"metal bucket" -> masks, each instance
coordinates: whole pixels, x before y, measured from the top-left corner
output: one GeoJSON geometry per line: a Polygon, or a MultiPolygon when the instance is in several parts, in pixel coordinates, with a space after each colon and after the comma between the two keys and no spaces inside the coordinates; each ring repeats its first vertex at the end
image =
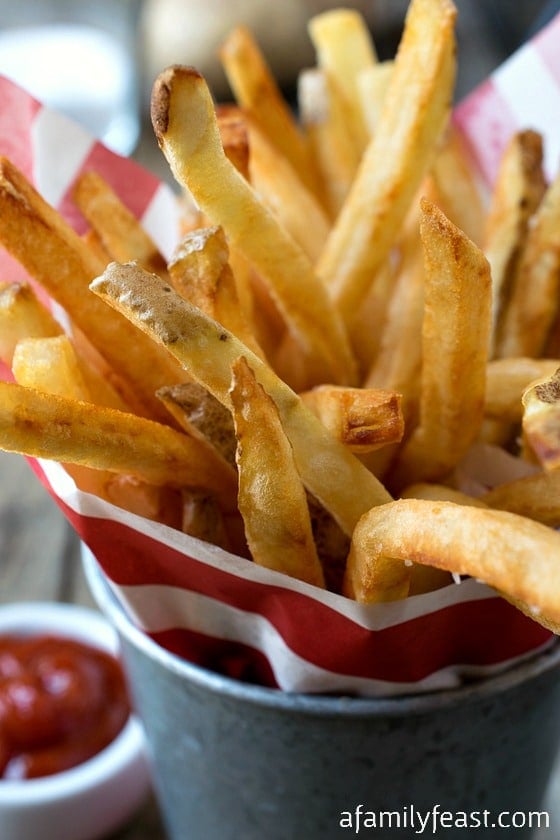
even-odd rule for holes
{"type": "Polygon", "coordinates": [[[501,675],[455,690],[420,696],[386,699],[296,695],[238,682],[188,663],[158,646],[130,622],[100,572],[95,560],[86,552],[83,563],[94,598],[118,630],[135,705],[146,731],[155,787],[170,840],[325,840],[361,834],[382,837],[438,836],[448,838],[486,836],[532,837],[534,827],[547,825],[548,815],[540,810],[560,737],[560,649],[558,645],[501,675]]]}

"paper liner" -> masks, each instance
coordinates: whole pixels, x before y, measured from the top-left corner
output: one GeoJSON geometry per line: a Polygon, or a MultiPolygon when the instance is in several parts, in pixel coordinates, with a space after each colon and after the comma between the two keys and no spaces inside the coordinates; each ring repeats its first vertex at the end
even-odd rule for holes
{"type": "MultiPolygon", "coordinates": [[[[164,647],[193,662],[237,678],[288,691],[387,696],[442,690],[499,672],[553,643],[551,633],[519,612],[482,583],[471,578],[438,591],[393,603],[364,606],[263,568],[169,528],[131,514],[79,489],[59,464],[29,460],[33,468],[90,550],[131,620],[164,647]]],[[[166,257],[171,253],[178,231],[178,210],[174,192],[136,164],[109,151],[75,124],[46,108],[9,81],[0,77],[0,153],[8,156],[32,180],[48,202],[56,206],[80,233],[87,226],[68,196],[78,173],[93,168],[105,177],[154,238],[166,257]]],[[[558,142],[555,123],[560,96],[560,59],[556,61],[552,45],[560,36],[560,16],[529,45],[523,48],[456,109],[455,120],[483,177],[491,183],[501,151],[515,127],[529,127],[522,121],[525,112],[531,117],[529,124],[545,134],[550,171],[555,171],[558,142]],[[551,107],[542,102],[537,123],[535,102],[542,94],[542,77],[546,76],[545,94],[555,97],[551,107]],[[504,90],[513,91],[515,78],[525,80],[512,105],[504,90]]],[[[21,267],[2,251],[0,261],[3,277],[15,279],[26,276],[21,267]]],[[[470,478],[477,487],[485,483],[475,476],[470,478]]]]}

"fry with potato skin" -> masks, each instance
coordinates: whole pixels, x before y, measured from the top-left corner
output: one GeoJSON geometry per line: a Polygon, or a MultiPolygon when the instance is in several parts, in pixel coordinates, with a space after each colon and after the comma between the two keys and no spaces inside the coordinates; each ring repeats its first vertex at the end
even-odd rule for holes
{"type": "Polygon", "coordinates": [[[523,408],[522,427],[524,443],[528,446],[542,467],[548,471],[554,471],[560,468],[560,367],[551,375],[533,383],[523,392],[522,399],[523,408]]]}
{"type": "Polygon", "coordinates": [[[246,537],[254,562],[324,589],[325,583],[323,573],[314,542],[306,494],[296,467],[291,446],[284,432],[276,406],[257,381],[246,360],[241,357],[232,364],[231,403],[237,438],[237,460],[239,479],[238,506],[244,521],[246,537]]]}
{"type": "Polygon", "coordinates": [[[223,404],[230,407],[231,363],[240,356],[244,356],[261,384],[277,405],[285,431],[292,445],[297,466],[305,486],[327,509],[346,533],[350,534],[358,518],[370,507],[390,500],[389,493],[343,444],[335,440],[303,402],[272,370],[223,327],[180,298],[154,275],[143,272],[137,265],[112,265],[90,285],[92,290],[170,351],[196,381],[202,384],[223,404]]]}
{"type": "Polygon", "coordinates": [[[395,578],[399,569],[410,570],[405,561],[426,564],[461,575],[469,575],[483,581],[505,595],[523,602],[533,609],[532,617],[536,620],[560,621],[560,604],[558,598],[560,587],[560,534],[553,529],[512,513],[456,504],[451,501],[399,500],[372,510],[361,519],[354,533],[346,574],[346,591],[362,603],[379,600],[376,585],[379,568],[389,565],[395,569],[395,578]]]}
{"type": "Polygon", "coordinates": [[[560,359],[551,359],[523,357],[512,357],[492,360],[487,364],[486,381],[486,390],[484,411],[486,417],[515,423],[521,421],[523,413],[522,395],[526,388],[535,380],[552,375],[560,366],[560,359]]]}
{"type": "Polygon", "coordinates": [[[203,487],[215,494],[224,511],[234,511],[237,482],[235,471],[198,441],[159,423],[124,412],[42,392],[12,383],[0,383],[0,449],[35,457],[61,461],[113,472],[129,474],[155,485],[203,487]]]}
{"type": "Polygon", "coordinates": [[[331,233],[317,267],[346,323],[350,323],[360,302],[364,297],[393,244],[415,194],[436,150],[436,144],[449,118],[455,75],[454,27],[456,11],[450,0],[413,0],[407,14],[404,30],[378,128],[365,152],[356,178],[331,233]]]}
{"type": "Polygon", "coordinates": [[[323,381],[331,381],[338,384],[355,384],[357,369],[343,323],[306,255],[259,200],[257,195],[224,154],[211,95],[203,78],[192,68],[174,66],[160,74],[154,85],[152,96],[152,120],[156,136],[176,180],[190,191],[201,208],[212,222],[222,227],[231,246],[239,250],[253,266],[267,286],[287,325],[301,349],[301,364],[309,367],[310,386],[323,381]]]}

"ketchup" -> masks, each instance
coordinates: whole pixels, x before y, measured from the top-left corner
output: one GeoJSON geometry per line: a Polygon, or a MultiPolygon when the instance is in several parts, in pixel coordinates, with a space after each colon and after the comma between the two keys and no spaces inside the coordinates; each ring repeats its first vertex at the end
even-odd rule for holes
{"type": "Polygon", "coordinates": [[[76,640],[51,635],[31,636],[0,635],[0,779],[18,780],[47,776],[76,766],[98,753],[112,741],[126,723],[130,710],[124,674],[118,660],[110,654],[76,640]]]}

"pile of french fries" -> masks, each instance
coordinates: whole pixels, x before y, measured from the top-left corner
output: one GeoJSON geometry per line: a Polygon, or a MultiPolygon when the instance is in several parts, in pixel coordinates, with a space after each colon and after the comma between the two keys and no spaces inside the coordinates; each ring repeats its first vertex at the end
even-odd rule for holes
{"type": "Polygon", "coordinates": [[[341,9],[317,15],[308,26],[318,61],[301,73],[297,117],[286,103],[251,32],[241,26],[230,33],[219,54],[236,101],[217,105],[203,77],[191,66],[172,66],[159,75],[152,91],[152,121],[158,142],[181,191],[182,237],[167,261],[106,181],[90,170],[75,182],[74,200],[90,227],[85,237],[77,234],[6,158],[0,165],[0,243],[27,269],[30,283],[4,283],[0,296],[0,354],[16,381],[0,383],[0,448],[63,462],[79,488],[279,572],[367,603],[399,599],[445,586],[462,574],[480,578],[533,618],[554,630],[560,625],[560,430],[560,178],[548,184],[543,172],[543,139],[529,128],[512,136],[490,197],[483,196],[450,121],[455,75],[455,9],[450,0],[412,0],[395,60],[379,62],[372,37],[358,11],[341,9]],[[477,443],[525,462],[527,477],[503,483],[474,498],[459,485],[460,463],[477,443]],[[45,294],[65,316],[56,320],[44,303],[45,294]]]}

